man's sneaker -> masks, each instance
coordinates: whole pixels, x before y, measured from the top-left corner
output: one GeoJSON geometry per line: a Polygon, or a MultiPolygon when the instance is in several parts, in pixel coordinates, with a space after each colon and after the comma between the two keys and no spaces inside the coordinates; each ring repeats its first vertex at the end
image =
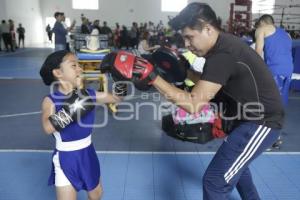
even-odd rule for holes
{"type": "Polygon", "coordinates": [[[266,151],[269,151],[276,150],[280,149],[280,147],[283,142],[280,136],[279,136],[277,140],[270,148],[266,149],[266,151]]]}

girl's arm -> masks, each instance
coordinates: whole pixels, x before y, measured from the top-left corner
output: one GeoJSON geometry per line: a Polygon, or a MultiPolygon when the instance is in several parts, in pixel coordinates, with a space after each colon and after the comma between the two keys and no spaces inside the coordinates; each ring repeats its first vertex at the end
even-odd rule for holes
{"type": "Polygon", "coordinates": [[[96,92],[96,99],[97,103],[103,104],[110,103],[117,103],[121,101],[121,97],[110,94],[112,93],[104,92],[96,92]]]}
{"type": "Polygon", "coordinates": [[[44,130],[46,134],[51,134],[55,132],[56,131],[52,125],[49,120],[49,116],[55,113],[55,106],[49,97],[45,97],[42,103],[42,125],[44,130]]]}

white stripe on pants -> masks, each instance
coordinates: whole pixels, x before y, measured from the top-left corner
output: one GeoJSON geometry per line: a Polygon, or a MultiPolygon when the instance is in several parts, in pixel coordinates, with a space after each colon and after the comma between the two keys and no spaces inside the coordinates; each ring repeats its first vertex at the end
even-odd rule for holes
{"type": "Polygon", "coordinates": [[[254,154],[269,132],[270,132],[271,128],[263,127],[261,124],[257,129],[254,135],[253,135],[243,151],[229,169],[225,174],[224,177],[226,182],[229,183],[229,182],[234,175],[242,168],[245,164],[254,154]]]}

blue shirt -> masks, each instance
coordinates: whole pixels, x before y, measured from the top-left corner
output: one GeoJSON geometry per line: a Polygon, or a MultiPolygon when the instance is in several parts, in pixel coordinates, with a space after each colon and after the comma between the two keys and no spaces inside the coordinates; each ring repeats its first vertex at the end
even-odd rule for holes
{"type": "MultiPolygon", "coordinates": [[[[60,135],[63,142],[73,141],[82,139],[87,137],[91,134],[93,127],[95,115],[95,109],[94,109],[88,113],[80,119],[82,124],[84,124],[84,127],[82,126],[77,122],[73,122],[66,127],[62,130],[61,129],[60,135]]],[[[56,112],[62,108],[62,105],[65,100],[65,95],[58,91],[56,91],[52,94],[48,95],[48,96],[53,102],[55,104],[56,112]]],[[[96,101],[95,98],[96,95],[94,90],[88,89],[87,90],[88,92],[94,101],[96,101]]]]}
{"type": "Polygon", "coordinates": [[[55,44],[66,44],[66,36],[68,32],[64,27],[62,23],[57,21],[56,21],[52,30],[55,35],[55,44]]]}
{"type": "Polygon", "coordinates": [[[290,77],[293,72],[293,68],[292,47],[292,40],[286,31],[280,28],[276,28],[276,31],[271,35],[264,38],[264,59],[266,63],[269,67],[273,75],[282,75],[288,77],[290,77]]]}

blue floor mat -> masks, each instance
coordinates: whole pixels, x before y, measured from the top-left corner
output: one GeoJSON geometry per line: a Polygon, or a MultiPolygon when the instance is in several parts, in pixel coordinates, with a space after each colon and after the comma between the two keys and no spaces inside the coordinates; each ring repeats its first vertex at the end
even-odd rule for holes
{"type": "MultiPolygon", "coordinates": [[[[14,80],[0,80],[0,90],[2,95],[0,101],[0,122],[1,132],[0,149],[23,149],[46,150],[52,149],[54,144],[54,140],[51,136],[44,134],[41,125],[41,103],[45,95],[49,94],[49,88],[43,85],[42,80],[34,80],[16,79],[14,80]],[[11,139],[18,138],[18,140],[11,139]]],[[[96,113],[96,123],[100,124],[106,116],[108,124],[101,128],[95,128],[93,132],[93,139],[96,143],[95,148],[100,151],[156,151],[160,152],[171,151],[184,151],[193,152],[191,151],[213,152],[217,150],[220,144],[221,140],[215,140],[203,145],[180,141],[169,137],[162,131],[160,119],[154,119],[150,107],[144,106],[140,108],[140,118],[129,120],[118,120],[111,115],[104,111],[103,106],[98,106],[96,113]]],[[[300,93],[291,93],[288,105],[286,109],[286,119],[282,135],[283,143],[280,150],[275,151],[294,152],[300,152],[300,134],[298,134],[300,129],[300,124],[298,119],[300,114],[300,93]]],[[[146,100],[141,97],[129,101],[133,106],[146,101],[160,103],[160,101],[154,101],[154,97],[150,97],[146,100]]],[[[150,92],[148,95],[154,94],[150,92]]],[[[135,95],[141,95],[140,93],[135,95]]]]}
{"type": "MultiPolygon", "coordinates": [[[[102,177],[101,177],[104,190],[103,200],[198,200],[202,199],[202,177],[207,166],[213,155],[211,154],[189,153],[178,153],[174,152],[164,153],[157,153],[153,152],[143,153],[122,153],[100,152],[98,155],[101,166],[102,177]]],[[[54,187],[47,186],[47,181],[50,169],[51,159],[51,152],[8,152],[2,151],[0,154],[0,200],[22,200],[26,199],[35,200],[50,200],[55,199],[55,194],[54,187]]],[[[296,200],[300,199],[300,154],[264,154],[252,163],[251,168],[255,184],[262,199],[267,200],[296,200]]],[[[237,200],[240,198],[236,190],[234,190],[230,199],[237,200]]],[[[79,194],[78,199],[86,199],[86,193],[82,190],[79,194]]]]}
{"type": "Polygon", "coordinates": [[[0,56],[0,78],[4,78],[33,79],[40,79],[39,72],[40,69],[46,57],[52,52],[53,52],[53,49],[41,48],[27,48],[25,49],[21,49],[15,52],[9,53],[1,53],[0,56]]]}

